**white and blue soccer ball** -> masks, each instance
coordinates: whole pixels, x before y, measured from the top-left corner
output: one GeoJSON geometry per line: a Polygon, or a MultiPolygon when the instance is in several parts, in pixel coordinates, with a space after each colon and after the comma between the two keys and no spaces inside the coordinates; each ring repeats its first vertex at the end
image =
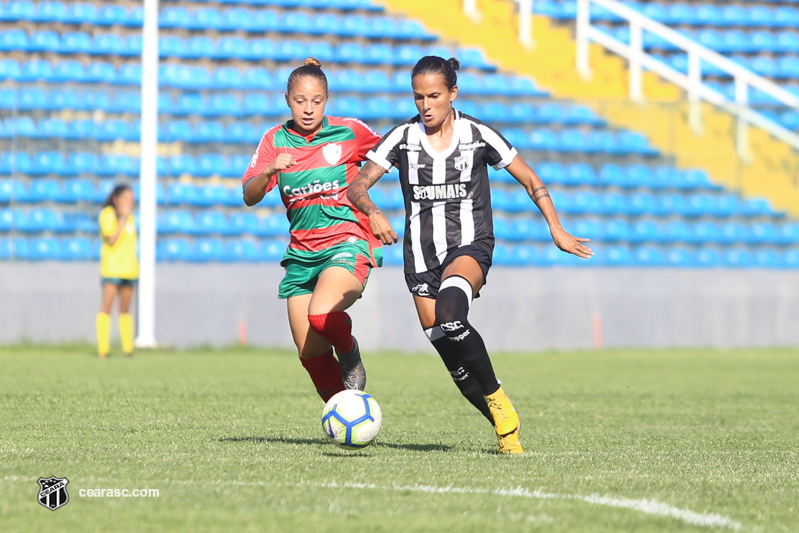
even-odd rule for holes
{"type": "Polygon", "coordinates": [[[324,407],[322,415],[322,427],[328,439],[334,444],[345,449],[352,450],[364,448],[374,441],[382,426],[382,414],[379,405],[371,395],[362,391],[352,390],[344,390],[331,397],[324,407]]]}

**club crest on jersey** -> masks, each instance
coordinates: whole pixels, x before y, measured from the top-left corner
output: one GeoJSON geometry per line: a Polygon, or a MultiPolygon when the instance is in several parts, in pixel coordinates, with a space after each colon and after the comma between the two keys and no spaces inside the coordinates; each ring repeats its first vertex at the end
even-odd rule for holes
{"type": "Polygon", "coordinates": [[[331,166],[337,164],[341,158],[342,152],[342,148],[341,144],[335,143],[329,143],[324,146],[322,152],[325,159],[331,166]]]}
{"type": "Polygon", "coordinates": [[[468,156],[459,156],[454,159],[454,167],[459,171],[465,171],[468,166],[468,156]]]}

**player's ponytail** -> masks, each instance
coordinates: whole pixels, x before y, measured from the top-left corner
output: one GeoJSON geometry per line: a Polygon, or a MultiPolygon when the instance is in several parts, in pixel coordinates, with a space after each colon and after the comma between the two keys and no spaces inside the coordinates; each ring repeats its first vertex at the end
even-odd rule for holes
{"type": "Polygon", "coordinates": [[[447,60],[437,56],[425,56],[416,63],[411,73],[413,78],[419,75],[436,74],[441,74],[444,78],[445,83],[450,92],[457,84],[457,75],[456,71],[460,69],[460,64],[459,60],[453,57],[447,60]]]}
{"type": "Polygon", "coordinates": [[[320,61],[313,57],[309,57],[304,60],[303,65],[291,72],[287,82],[287,91],[290,92],[297,81],[301,78],[308,76],[312,77],[318,80],[323,85],[326,95],[328,92],[328,85],[326,76],[322,70],[322,65],[320,61]]]}

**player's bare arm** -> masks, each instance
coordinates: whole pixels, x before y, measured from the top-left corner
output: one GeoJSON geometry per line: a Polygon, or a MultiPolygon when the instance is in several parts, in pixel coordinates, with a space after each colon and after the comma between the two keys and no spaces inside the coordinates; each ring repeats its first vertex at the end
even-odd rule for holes
{"type": "Polygon", "coordinates": [[[360,170],[352,182],[348,187],[347,196],[351,203],[360,211],[368,216],[371,230],[376,237],[384,244],[389,245],[397,242],[398,236],[387,219],[379,208],[374,204],[369,196],[368,191],[386,172],[384,168],[369,160],[360,170]]]}
{"type": "Polygon", "coordinates": [[[593,255],[593,251],[583,243],[588,242],[587,238],[575,237],[565,231],[560,222],[551,197],[544,183],[523,158],[517,155],[506,169],[525,189],[545,218],[549,226],[553,240],[557,247],[563,251],[587,259],[593,255]]]}
{"type": "Polygon", "coordinates": [[[244,201],[246,205],[251,206],[255,205],[263,199],[266,193],[266,189],[271,178],[280,171],[285,170],[291,167],[296,163],[294,157],[288,153],[281,153],[260,173],[255,177],[249,180],[244,191],[244,201]]]}

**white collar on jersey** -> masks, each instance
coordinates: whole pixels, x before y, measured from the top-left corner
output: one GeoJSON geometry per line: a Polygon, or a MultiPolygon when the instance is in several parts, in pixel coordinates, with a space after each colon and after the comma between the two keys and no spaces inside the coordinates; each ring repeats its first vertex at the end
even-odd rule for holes
{"type": "Polygon", "coordinates": [[[453,108],[454,117],[453,122],[453,133],[450,146],[442,152],[437,152],[430,143],[425,128],[420,116],[418,127],[420,131],[421,143],[427,154],[435,160],[441,158],[445,159],[453,153],[455,149],[459,144],[459,140],[461,137],[461,133],[460,129],[463,121],[459,120],[462,114],[453,108]]]}

